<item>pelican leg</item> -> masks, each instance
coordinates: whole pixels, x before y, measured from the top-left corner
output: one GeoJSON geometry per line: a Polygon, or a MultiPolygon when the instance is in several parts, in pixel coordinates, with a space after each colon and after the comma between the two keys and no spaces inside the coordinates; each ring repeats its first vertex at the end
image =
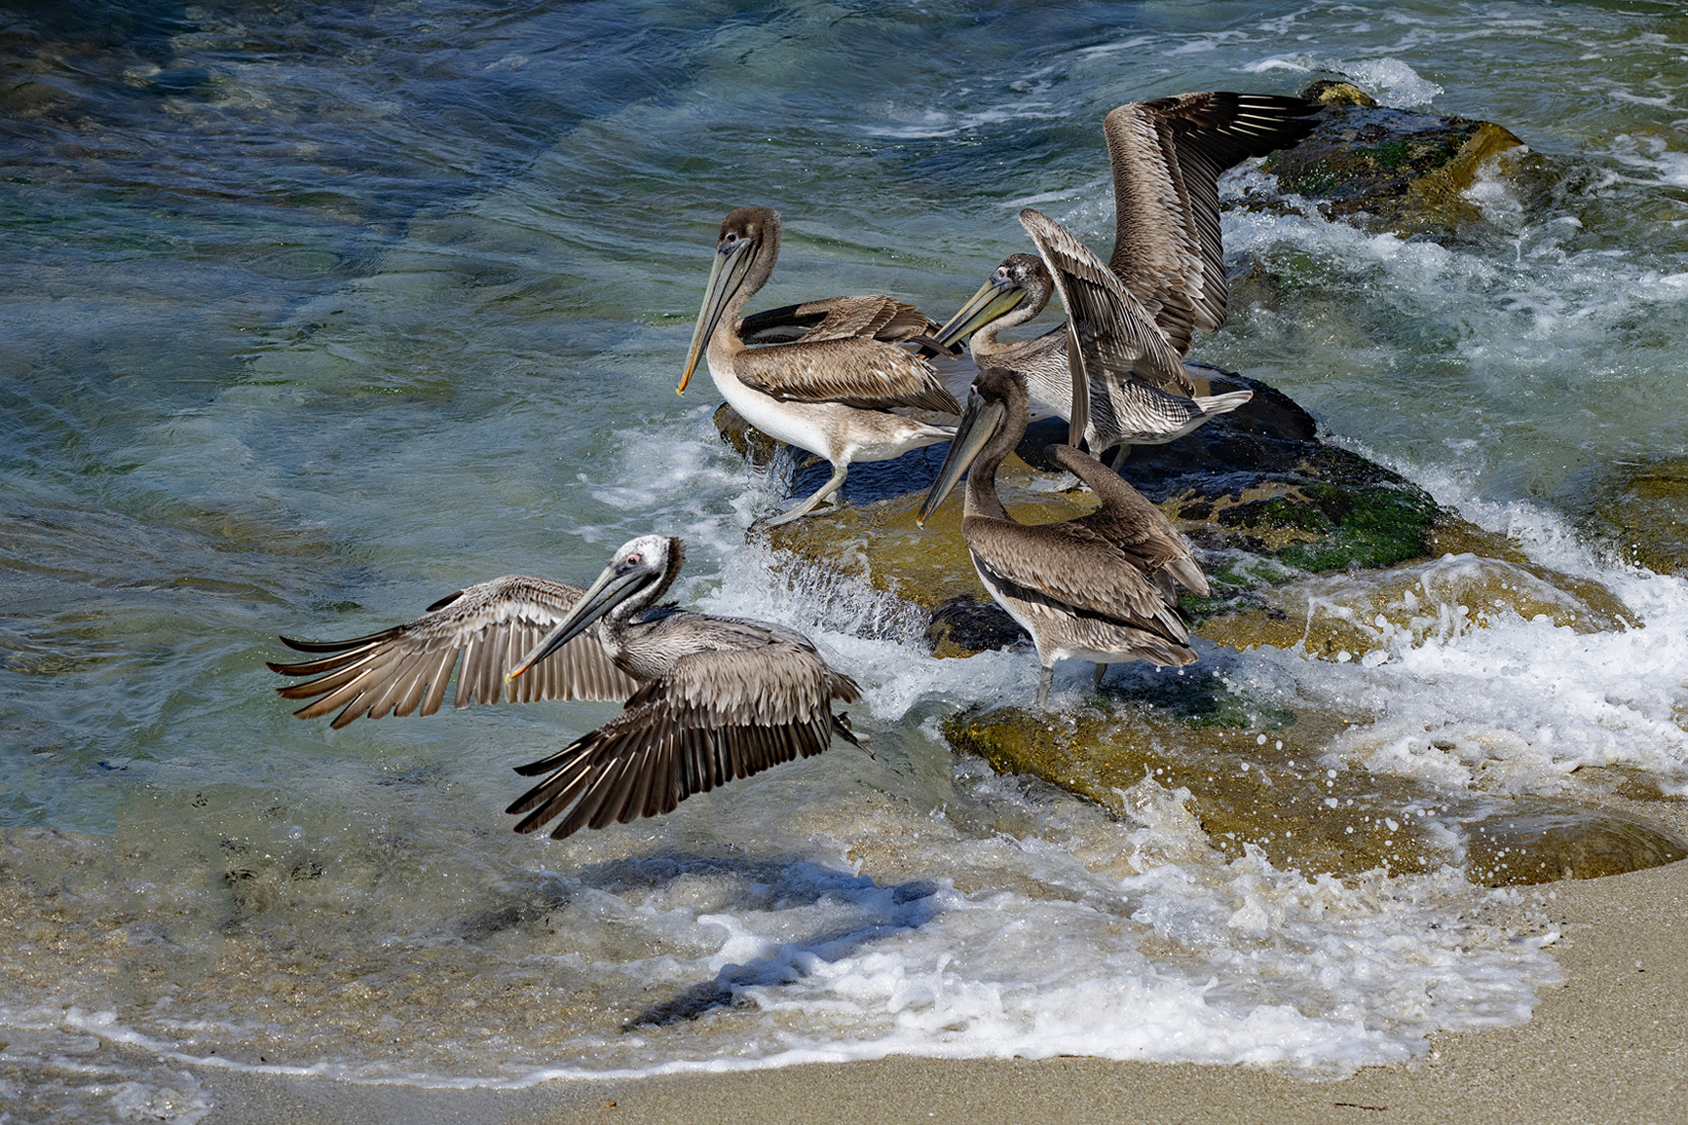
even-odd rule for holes
{"type": "Polygon", "coordinates": [[[1037,704],[1040,709],[1046,707],[1048,696],[1052,686],[1053,678],[1053,665],[1046,665],[1041,668],[1037,704]]]}
{"type": "Polygon", "coordinates": [[[1099,692],[1104,675],[1109,665],[1105,663],[1096,663],[1094,669],[1093,690],[1099,692]]]}
{"type": "Polygon", "coordinates": [[[848,471],[848,462],[834,465],[832,474],[828,481],[806,500],[777,515],[758,522],[763,527],[777,526],[807,515],[819,504],[839,491],[843,485],[848,471]]]}
{"type": "Polygon", "coordinates": [[[1121,470],[1131,450],[1131,443],[1123,442],[1116,446],[1108,464],[1116,473],[1121,470]]]}

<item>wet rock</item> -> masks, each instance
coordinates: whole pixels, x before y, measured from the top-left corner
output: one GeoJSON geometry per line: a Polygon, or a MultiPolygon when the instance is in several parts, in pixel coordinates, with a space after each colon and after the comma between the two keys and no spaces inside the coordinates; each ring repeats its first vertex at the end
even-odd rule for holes
{"type": "Polygon", "coordinates": [[[940,658],[971,655],[978,652],[1009,647],[1022,642],[1030,643],[1030,635],[1009,614],[993,601],[981,602],[968,595],[960,595],[945,601],[933,614],[925,632],[933,655],[940,658]]]}
{"type": "Polygon", "coordinates": [[[1276,175],[1280,189],[1319,200],[1326,214],[1368,229],[1414,235],[1445,236],[1480,217],[1477,206],[1463,197],[1485,162],[1505,154],[1524,152],[1524,142],[1495,123],[1382,107],[1344,83],[1318,83],[1304,93],[1323,104],[1320,125],[1305,141],[1267,157],[1264,169],[1276,175]]]}
{"type": "MultiPolygon", "coordinates": [[[[916,489],[883,499],[848,503],[831,514],[799,520],[767,530],[769,541],[774,548],[896,595],[928,611],[961,602],[988,603],[960,532],[962,501],[960,488],[934,512],[923,530],[914,521],[947,447],[937,446],[937,458],[915,480],[916,489]]],[[[1060,492],[1057,479],[1033,471],[1023,460],[1011,455],[998,473],[998,490],[1005,503],[1027,522],[1054,522],[1078,517],[1096,509],[1096,497],[1085,491],[1060,492]]],[[[852,466],[846,488],[859,474],[875,465],[852,466]]],[[[921,450],[898,460],[907,461],[927,451],[921,450]]],[[[802,487],[793,487],[793,495],[803,495],[802,487]]]]}
{"type": "Polygon", "coordinates": [[[1522,885],[1567,878],[1590,878],[1646,868],[1688,857],[1688,845],[1633,817],[1568,801],[1531,800],[1523,806],[1429,788],[1415,781],[1337,766],[1313,747],[1326,747],[1342,723],[1328,716],[1293,715],[1270,701],[1239,695],[1210,674],[1189,670],[1132,675],[1123,695],[1065,713],[974,709],[944,722],[944,737],[960,752],[979,755],[1000,772],[1031,775],[1125,813],[1146,781],[1164,790],[1188,790],[1185,806],[1199,821],[1214,847],[1234,857],[1256,848],[1280,868],[1347,878],[1372,869],[1411,874],[1463,863],[1468,879],[1487,885],[1522,885]]]}
{"type": "Polygon", "coordinates": [[[1688,460],[1602,466],[1602,478],[1592,482],[1578,481],[1579,488],[1570,495],[1586,497],[1581,520],[1594,537],[1606,541],[1624,560],[1660,573],[1688,573],[1688,460]]]}
{"type": "Polygon", "coordinates": [[[1633,817],[1606,810],[1567,806],[1538,808],[1488,817],[1466,827],[1468,879],[1491,886],[1536,884],[1564,879],[1585,879],[1629,872],[1688,858],[1688,845],[1633,817]]]}
{"type": "MultiPolygon", "coordinates": [[[[1194,544],[1212,587],[1212,596],[1182,598],[1197,635],[1237,649],[1269,644],[1331,659],[1351,659],[1394,645],[1453,635],[1514,614],[1530,620],[1540,614],[1583,632],[1611,628],[1636,616],[1603,587],[1531,564],[1513,544],[1464,521],[1396,473],[1319,440],[1313,418],[1275,388],[1216,368],[1194,365],[1199,394],[1249,387],[1254,400],[1172,444],[1133,448],[1120,473],[1163,510],[1194,544]]],[[[806,584],[848,578],[888,592],[932,614],[926,633],[936,656],[961,656],[1018,643],[1026,635],[983,591],[960,533],[961,490],[952,495],[920,529],[913,520],[947,448],[940,445],[898,459],[895,478],[876,465],[853,465],[846,491],[856,494],[835,512],[772,528],[768,539],[806,584]]],[[[1065,439],[1065,422],[1037,422],[997,475],[1004,504],[1024,522],[1043,523],[1076,518],[1094,509],[1095,497],[1066,480],[1034,470],[1048,444],[1065,439]]],[[[791,492],[801,496],[825,480],[825,465],[797,472],[791,492]]],[[[741,432],[737,440],[746,451],[756,449],[741,432]]]]}
{"type": "MultiPolygon", "coordinates": [[[[1582,634],[1621,628],[1630,610],[1596,583],[1574,582],[1543,568],[1467,553],[1451,554],[1387,570],[1362,574],[1343,573],[1300,579],[1249,591],[1231,599],[1197,626],[1198,635],[1239,650],[1265,644],[1284,649],[1298,648],[1311,657],[1336,660],[1354,659],[1395,646],[1446,640],[1514,614],[1527,620],[1542,616],[1582,634]]],[[[1220,601],[1207,598],[1204,609],[1220,601]]]]}

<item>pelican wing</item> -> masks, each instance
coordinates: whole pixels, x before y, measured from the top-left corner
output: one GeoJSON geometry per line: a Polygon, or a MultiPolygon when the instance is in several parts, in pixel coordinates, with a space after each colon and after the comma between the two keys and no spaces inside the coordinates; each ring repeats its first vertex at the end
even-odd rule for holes
{"type": "Polygon", "coordinates": [[[1077,388],[1082,377],[1086,389],[1099,379],[1135,377],[1160,388],[1174,390],[1187,396],[1196,390],[1183,366],[1180,354],[1165,337],[1150,314],[1107,265],[1064,227],[1031,208],[1022,211],[1019,217],[1041,252],[1067,313],[1070,342],[1069,365],[1077,388]]]}
{"type": "Polygon", "coordinates": [[[1193,327],[1212,332],[1226,320],[1228,295],[1220,232],[1217,182],[1220,175],[1243,160],[1294,144],[1312,131],[1317,106],[1300,98],[1207,91],[1124,105],[1110,112],[1103,122],[1115,181],[1116,243],[1109,265],[1144,306],[1180,355],[1189,349],[1193,327]]]}
{"type": "Polygon", "coordinates": [[[819,341],[803,340],[790,344],[748,349],[735,358],[734,373],[743,384],[783,401],[834,403],[866,409],[915,408],[959,415],[962,407],[942,384],[931,365],[905,348],[856,337],[819,341]]]}
{"type": "Polygon", "coordinates": [[[1078,521],[1040,525],[1022,525],[1010,519],[964,517],[963,531],[976,562],[997,578],[1083,613],[1093,614],[1156,632],[1180,642],[1188,641],[1188,631],[1167,588],[1151,573],[1152,560],[1128,544],[1117,543],[1097,529],[1078,521]]]}
{"type": "Polygon", "coordinates": [[[623,714],[554,755],[517,769],[524,776],[549,775],[510,806],[508,813],[525,816],[515,830],[529,833],[560,817],[550,835],[560,839],[581,830],[668,812],[689,796],[800,757],[811,757],[829,748],[834,733],[856,743],[845,721],[831,713],[831,700],[852,701],[861,697],[854,680],[827,667],[807,644],[780,642],[755,650],[700,651],[681,657],[669,674],[650,682],[630,699],[623,714]]]}
{"type": "Polygon", "coordinates": [[[1074,522],[1097,533],[1137,560],[1144,571],[1154,577],[1168,575],[1199,595],[1207,596],[1209,587],[1187,544],[1165,515],[1134,487],[1092,457],[1070,446],[1057,444],[1046,447],[1046,453],[1056,464],[1077,476],[1102,502],[1100,509],[1074,522]]]}
{"type": "MultiPolygon", "coordinates": [[[[505,676],[568,613],[583,592],[573,585],[522,576],[507,576],[469,587],[433,604],[421,618],[380,632],[344,641],[309,642],[280,638],[297,651],[326,655],[292,664],[268,663],[277,674],[316,678],[277,689],[285,699],[313,701],[294,713],[306,720],[340,709],[331,726],[337,730],[360,717],[433,715],[444,700],[447,684],[461,657],[453,706],[498,702],[505,676]]],[[[510,702],[562,699],[625,700],[637,690],[638,683],[615,667],[593,630],[573,640],[508,685],[510,702]]]]}
{"type": "Polygon", "coordinates": [[[757,345],[860,337],[890,343],[899,343],[936,331],[940,326],[916,307],[878,294],[828,298],[791,305],[747,316],[739,322],[739,335],[746,344],[757,345]]]}

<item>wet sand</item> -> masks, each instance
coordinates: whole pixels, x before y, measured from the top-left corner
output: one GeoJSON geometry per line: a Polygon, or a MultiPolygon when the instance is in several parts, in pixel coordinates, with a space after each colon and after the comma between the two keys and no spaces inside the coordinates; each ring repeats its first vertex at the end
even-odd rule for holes
{"type": "Polygon", "coordinates": [[[216,1105],[202,1125],[343,1125],[577,1122],[617,1123],[731,1121],[736,1125],[913,1122],[983,1124],[999,1122],[1088,1123],[1108,1121],[1297,1123],[1304,1122],[1599,1122],[1603,1125],[1688,1122],[1688,862],[1622,876],[1552,885],[1553,899],[1531,910],[1549,916],[1563,935],[1554,947],[1566,984],[1545,994],[1529,1023],[1520,1027],[1433,1037],[1429,1055],[1409,1064],[1365,1069],[1344,1080],[1317,1080],[1292,1070],[1135,1063],[1085,1059],[947,1061],[904,1057],[728,1074],[554,1083],[518,1090],[431,1090],[193,1069],[216,1105]]]}

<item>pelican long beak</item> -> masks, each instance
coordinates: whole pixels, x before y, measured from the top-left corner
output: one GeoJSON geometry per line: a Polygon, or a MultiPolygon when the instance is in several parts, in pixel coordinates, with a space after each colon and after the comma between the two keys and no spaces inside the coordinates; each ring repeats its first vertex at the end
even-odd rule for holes
{"type": "Polygon", "coordinates": [[[1023,287],[1008,280],[1000,282],[994,277],[985,283],[949,321],[933,335],[935,342],[951,352],[975,332],[1019,307],[1029,295],[1023,287]]]}
{"type": "Polygon", "coordinates": [[[759,239],[741,238],[717,248],[704,298],[689,349],[685,366],[676,393],[683,394],[699,361],[706,352],[709,341],[735,293],[739,290],[755,258],[755,251],[759,239]]]}
{"type": "Polygon", "coordinates": [[[613,566],[605,569],[594,583],[585,591],[569,613],[530,651],[520,664],[506,675],[506,680],[519,676],[554,653],[589,628],[611,609],[633,593],[641,576],[635,570],[620,574],[613,566]]]}
{"type": "Polygon", "coordinates": [[[987,443],[996,433],[1007,413],[1006,405],[999,402],[987,402],[975,391],[970,391],[967,402],[943,465],[917,515],[917,524],[923,527],[925,521],[950,493],[987,443]]]}

